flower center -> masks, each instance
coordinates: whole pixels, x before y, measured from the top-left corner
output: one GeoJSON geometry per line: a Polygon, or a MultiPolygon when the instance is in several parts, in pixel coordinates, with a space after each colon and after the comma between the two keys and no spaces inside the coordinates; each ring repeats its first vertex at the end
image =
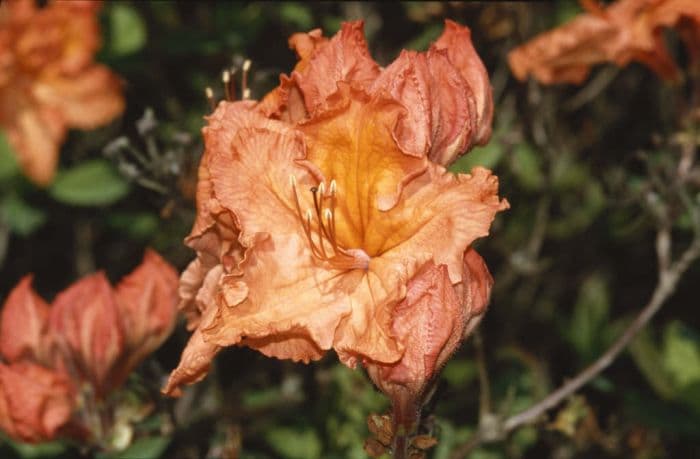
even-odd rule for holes
{"type": "Polygon", "coordinates": [[[347,249],[341,246],[336,235],[336,214],[335,210],[338,192],[336,180],[331,180],[327,189],[323,182],[316,187],[311,187],[308,191],[312,194],[313,204],[313,210],[309,208],[304,212],[302,212],[295,175],[290,175],[290,182],[294,197],[294,203],[312,253],[315,258],[331,265],[332,268],[344,270],[358,269],[367,270],[370,258],[365,251],[360,248],[347,249]]]}

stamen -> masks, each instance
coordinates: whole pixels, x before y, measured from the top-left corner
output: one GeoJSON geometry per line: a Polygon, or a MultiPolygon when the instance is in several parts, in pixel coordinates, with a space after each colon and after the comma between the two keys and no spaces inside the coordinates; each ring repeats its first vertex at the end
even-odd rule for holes
{"type": "Polygon", "coordinates": [[[330,185],[329,190],[331,195],[335,195],[337,190],[337,185],[335,179],[332,179],[330,183],[330,185]]]}
{"type": "Polygon", "coordinates": [[[231,75],[229,71],[225,69],[222,73],[222,79],[225,95],[226,100],[228,101],[232,101],[230,83],[231,79],[231,75]]]}
{"type": "Polygon", "coordinates": [[[211,109],[213,112],[216,108],[216,100],[215,102],[213,91],[211,87],[206,87],[205,90],[205,94],[206,98],[209,103],[211,109]]]}
{"type": "Polygon", "coordinates": [[[252,63],[250,59],[246,59],[242,66],[242,72],[241,91],[244,99],[248,99],[250,96],[250,92],[248,89],[248,74],[252,63]]]}
{"type": "Polygon", "coordinates": [[[318,187],[318,189],[321,199],[322,200],[325,194],[325,186],[323,182],[321,182],[318,187]]]}

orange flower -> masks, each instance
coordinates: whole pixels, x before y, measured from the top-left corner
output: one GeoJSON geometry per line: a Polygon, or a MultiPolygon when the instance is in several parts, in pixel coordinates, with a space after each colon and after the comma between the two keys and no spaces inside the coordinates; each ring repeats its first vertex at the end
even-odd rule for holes
{"type": "MultiPolygon", "coordinates": [[[[164,392],[177,395],[179,386],[203,378],[213,357],[223,346],[245,345],[273,357],[306,362],[320,358],[328,349],[334,349],[344,363],[353,368],[357,363],[392,365],[406,355],[407,337],[392,328],[400,316],[409,287],[434,266],[450,278],[443,291],[466,292],[471,278],[462,260],[475,239],[486,235],[496,213],[508,207],[497,195],[497,179],[487,169],[477,168],[470,174],[451,174],[435,161],[448,162],[479,133],[486,135],[487,128],[466,130],[459,122],[478,127],[483,120],[477,111],[466,111],[467,119],[453,115],[444,92],[453,90],[458,82],[468,95],[472,93],[457,67],[449,67],[451,53],[436,45],[426,54],[405,55],[384,71],[397,77],[385,82],[376,65],[368,58],[359,23],[349,23],[331,40],[322,39],[318,32],[291,37],[301,59],[290,79],[282,76],[281,85],[261,102],[221,102],[204,129],[205,151],[200,167],[197,196],[198,216],[187,243],[197,251],[197,258],[181,276],[181,307],[188,316],[193,335],[164,392]],[[404,78],[403,88],[410,85],[415,71],[431,98],[415,97],[422,92],[391,86],[404,78]],[[422,141],[409,136],[408,125],[421,132],[422,141]],[[422,61],[435,58],[440,64],[429,66],[422,61]],[[440,74],[451,78],[442,86],[440,74]],[[409,65],[412,60],[421,61],[415,69],[409,65]]],[[[449,24],[445,43],[468,35],[465,29],[449,24]]],[[[459,333],[448,340],[460,341],[466,321],[450,329],[459,333]]],[[[480,313],[466,308],[460,315],[465,321],[480,313]]],[[[474,98],[468,108],[479,106],[474,98]]],[[[460,321],[453,316],[443,322],[460,321]]]]}
{"type": "Polygon", "coordinates": [[[300,59],[290,77],[282,75],[280,86],[264,98],[259,107],[266,115],[287,121],[296,122],[307,120],[323,107],[328,97],[337,91],[337,83],[343,81],[370,94],[386,93],[409,109],[402,113],[393,133],[403,153],[414,156],[427,156],[433,161],[443,165],[449,164],[473,146],[485,144],[490,138],[493,110],[491,88],[487,73],[471,42],[471,34],[468,28],[447,19],[444,32],[426,53],[405,51],[384,70],[371,58],[363,34],[363,25],[361,21],[345,23],[337,34],[329,40],[322,37],[320,30],[291,36],[289,43],[300,59]]]}
{"type": "Polygon", "coordinates": [[[0,125],[19,156],[19,161],[26,175],[37,184],[46,185],[51,182],[56,168],[60,146],[69,128],[91,129],[108,122],[123,111],[124,105],[119,79],[105,67],[94,63],[92,58],[99,47],[99,30],[96,15],[100,2],[53,1],[43,8],[36,7],[33,0],[5,0],[0,6],[0,125]]]}
{"type": "Polygon", "coordinates": [[[696,0],[619,0],[604,9],[593,0],[581,0],[582,4],[588,11],[560,27],[540,35],[527,43],[511,51],[508,58],[511,69],[518,79],[523,80],[530,74],[543,83],[548,84],[565,82],[579,84],[588,76],[591,66],[604,62],[613,62],[620,67],[634,61],[640,62],[648,66],[664,79],[678,79],[678,70],[664,45],[663,28],[676,28],[685,42],[694,62],[700,64],[700,3],[696,0]]]}
{"type": "Polygon", "coordinates": [[[82,396],[101,400],[124,383],[130,372],[171,333],[176,317],[176,271],[154,252],[147,251],[143,263],[113,289],[102,272],[86,277],[57,295],[51,307],[31,289],[31,276],[25,276],[9,295],[2,311],[0,326],[0,353],[5,363],[0,365],[0,427],[10,436],[25,441],[43,441],[68,431],[81,436],[89,428],[70,416],[79,406],[91,406],[80,401],[82,396]]]}

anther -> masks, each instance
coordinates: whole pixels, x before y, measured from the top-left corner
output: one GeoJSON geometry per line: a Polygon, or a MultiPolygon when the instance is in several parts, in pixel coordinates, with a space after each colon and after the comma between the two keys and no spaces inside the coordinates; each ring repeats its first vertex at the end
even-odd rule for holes
{"type": "Polygon", "coordinates": [[[296,179],[295,175],[291,174],[290,174],[289,178],[290,184],[292,188],[296,189],[296,179]]]}
{"type": "Polygon", "coordinates": [[[246,88],[243,91],[243,95],[242,99],[245,100],[246,100],[250,99],[251,95],[250,89],[246,88]]]}
{"type": "Polygon", "coordinates": [[[250,69],[251,65],[251,61],[247,58],[242,65],[241,88],[243,99],[248,99],[250,95],[247,84],[248,84],[248,73],[250,69]]]}
{"type": "Polygon", "coordinates": [[[321,182],[318,187],[318,191],[322,199],[324,197],[325,193],[325,186],[323,182],[321,182]]]}
{"type": "Polygon", "coordinates": [[[312,220],[313,216],[311,209],[307,209],[305,215],[306,221],[310,224],[312,220]]]}
{"type": "Polygon", "coordinates": [[[331,195],[335,195],[337,190],[337,185],[335,179],[332,179],[330,183],[329,190],[331,195]]]}
{"type": "Polygon", "coordinates": [[[231,75],[229,71],[225,69],[222,73],[222,80],[224,88],[225,96],[225,97],[227,101],[231,101],[232,100],[231,95],[230,83],[231,79],[231,75]]]}
{"type": "Polygon", "coordinates": [[[213,90],[209,87],[205,87],[205,94],[206,98],[210,105],[211,110],[214,111],[216,107],[216,102],[214,98],[213,90]]]}

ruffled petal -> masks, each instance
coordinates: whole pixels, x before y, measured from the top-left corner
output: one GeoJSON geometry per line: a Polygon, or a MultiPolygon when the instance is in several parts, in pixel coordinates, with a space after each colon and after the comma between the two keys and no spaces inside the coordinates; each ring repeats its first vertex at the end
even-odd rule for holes
{"type": "Polygon", "coordinates": [[[31,286],[33,276],[29,275],[24,277],[10,293],[3,307],[0,325],[0,352],[6,361],[13,362],[25,358],[41,363],[46,356],[46,346],[48,325],[49,307],[47,303],[35,293],[31,286]]]}
{"type": "Polygon", "coordinates": [[[57,342],[59,359],[56,365],[69,373],[72,377],[85,379],[93,384],[98,396],[103,396],[120,382],[112,380],[112,373],[115,365],[123,354],[125,347],[124,331],[121,324],[117,302],[109,283],[102,272],[83,278],[55,297],[50,316],[50,328],[57,342]]]}
{"type": "Polygon", "coordinates": [[[69,423],[74,406],[74,401],[70,384],[64,376],[58,373],[30,363],[23,362],[10,365],[0,364],[0,427],[7,435],[16,440],[33,443],[48,441],[56,437],[60,429],[69,423]]]}
{"type": "Polygon", "coordinates": [[[380,68],[370,55],[364,36],[363,21],[344,22],[339,32],[326,42],[322,41],[315,37],[311,37],[307,40],[298,37],[291,42],[296,48],[300,55],[303,63],[300,68],[292,72],[291,78],[299,89],[303,97],[307,112],[313,116],[316,110],[324,105],[327,98],[338,90],[337,83],[342,82],[350,83],[357,87],[368,88],[380,73],[380,68]]]}

